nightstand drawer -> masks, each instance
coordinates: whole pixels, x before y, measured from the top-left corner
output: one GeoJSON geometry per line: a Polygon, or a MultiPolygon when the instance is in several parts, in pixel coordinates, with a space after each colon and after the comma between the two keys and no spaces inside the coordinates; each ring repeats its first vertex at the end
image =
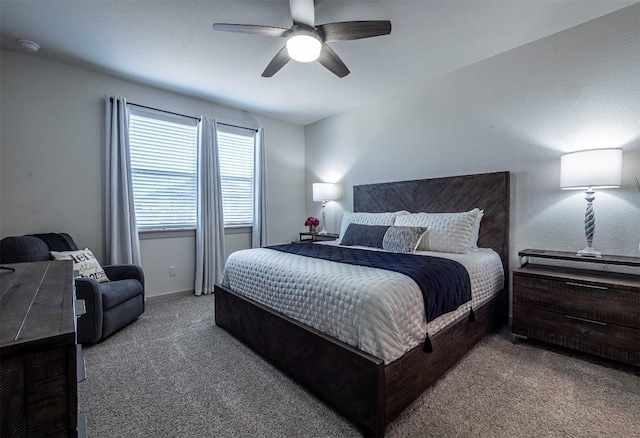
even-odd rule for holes
{"type": "Polygon", "coordinates": [[[600,322],[633,328],[640,329],[640,296],[638,292],[617,289],[604,283],[585,282],[569,278],[563,279],[554,279],[514,272],[513,305],[520,306],[600,322]]]}
{"type": "Polygon", "coordinates": [[[513,311],[513,333],[600,356],[633,364],[640,365],[640,330],[569,315],[546,311],[529,307],[524,307],[514,304],[513,311]]]}

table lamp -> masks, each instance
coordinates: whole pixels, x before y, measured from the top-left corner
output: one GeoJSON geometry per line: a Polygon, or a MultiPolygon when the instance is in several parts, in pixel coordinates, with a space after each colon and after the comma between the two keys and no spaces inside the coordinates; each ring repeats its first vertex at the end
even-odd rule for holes
{"type": "Polygon", "coordinates": [[[313,195],[313,202],[322,202],[322,229],[317,233],[323,235],[328,233],[326,229],[326,220],[325,205],[327,201],[332,201],[337,199],[337,185],[332,183],[314,183],[312,187],[313,195]]]}
{"type": "Polygon", "coordinates": [[[616,188],[621,187],[622,149],[596,149],[580,151],[565,154],[561,156],[561,189],[576,189],[585,190],[587,205],[585,216],[585,232],[587,245],[584,249],[577,252],[577,256],[601,257],[601,253],[595,250],[592,245],[595,228],[595,217],[592,204],[595,198],[595,189],[616,188]]]}

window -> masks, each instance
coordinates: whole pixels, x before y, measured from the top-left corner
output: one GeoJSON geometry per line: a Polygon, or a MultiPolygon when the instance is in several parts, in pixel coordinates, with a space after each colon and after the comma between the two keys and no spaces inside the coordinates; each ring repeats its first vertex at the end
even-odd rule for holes
{"type": "MultiPolygon", "coordinates": [[[[135,210],[139,230],[182,229],[192,229],[196,227],[197,193],[197,120],[130,108],[130,148],[135,210]]],[[[253,222],[254,196],[254,169],[255,131],[218,124],[218,143],[223,210],[225,227],[251,226],[253,222]]]]}
{"type": "Polygon", "coordinates": [[[135,210],[139,230],[175,229],[196,228],[197,176],[197,121],[192,119],[168,116],[131,109],[130,116],[130,151],[135,210]]]}
{"type": "Polygon", "coordinates": [[[218,143],[222,196],[225,226],[251,226],[253,222],[254,198],[254,163],[255,141],[255,131],[218,124],[218,143]]]}

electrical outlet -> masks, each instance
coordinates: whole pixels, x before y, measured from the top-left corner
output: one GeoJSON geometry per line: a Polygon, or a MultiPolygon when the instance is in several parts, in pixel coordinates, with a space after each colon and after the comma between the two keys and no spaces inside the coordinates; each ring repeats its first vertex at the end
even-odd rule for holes
{"type": "Polygon", "coordinates": [[[169,266],[169,276],[176,276],[176,267],[174,266],[169,266]]]}

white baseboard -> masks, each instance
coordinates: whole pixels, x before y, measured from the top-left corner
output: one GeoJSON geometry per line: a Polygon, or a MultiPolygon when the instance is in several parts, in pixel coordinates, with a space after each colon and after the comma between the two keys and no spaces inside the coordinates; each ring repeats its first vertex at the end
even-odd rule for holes
{"type": "Polygon", "coordinates": [[[147,295],[145,301],[148,303],[156,303],[181,298],[185,296],[194,295],[194,290],[194,289],[167,293],[156,295],[150,295],[152,296],[147,295]]]}

